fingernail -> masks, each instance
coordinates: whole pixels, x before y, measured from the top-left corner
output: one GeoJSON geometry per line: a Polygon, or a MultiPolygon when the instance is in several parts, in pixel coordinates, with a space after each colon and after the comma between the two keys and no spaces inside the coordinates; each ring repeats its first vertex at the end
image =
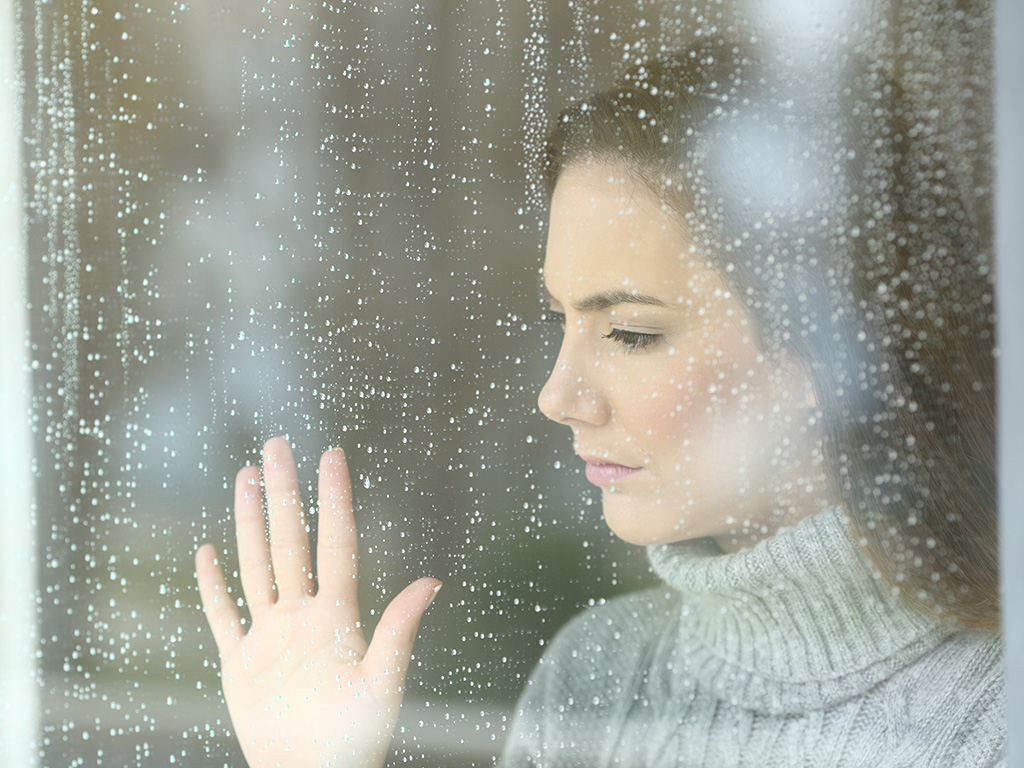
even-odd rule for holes
{"type": "Polygon", "coordinates": [[[442,586],[442,583],[439,582],[433,589],[429,599],[426,607],[428,608],[432,603],[436,597],[442,586]]]}

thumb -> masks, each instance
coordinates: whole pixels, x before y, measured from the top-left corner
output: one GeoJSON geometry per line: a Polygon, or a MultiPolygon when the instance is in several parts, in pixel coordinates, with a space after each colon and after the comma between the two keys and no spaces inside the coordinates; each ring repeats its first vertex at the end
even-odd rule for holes
{"type": "Polygon", "coordinates": [[[374,632],[372,640],[362,663],[369,679],[385,682],[387,693],[396,694],[401,693],[421,618],[441,587],[441,582],[431,578],[423,578],[408,586],[392,600],[384,612],[374,632]]]}

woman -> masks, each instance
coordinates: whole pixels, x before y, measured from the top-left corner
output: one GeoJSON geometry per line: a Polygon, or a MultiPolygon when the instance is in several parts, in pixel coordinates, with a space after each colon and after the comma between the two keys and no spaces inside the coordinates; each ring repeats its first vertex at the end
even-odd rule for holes
{"type": "MultiPolygon", "coordinates": [[[[1004,739],[996,570],[990,297],[982,242],[944,178],[926,128],[908,122],[899,93],[882,83],[875,104],[846,104],[847,126],[803,115],[794,97],[736,51],[707,46],[636,67],[611,89],[565,111],[550,138],[545,169],[552,206],[543,278],[551,312],[566,327],[557,360],[538,401],[545,415],[569,427],[589,480],[602,488],[604,519],[619,537],[645,546],[664,586],[601,604],[570,623],[551,644],[523,695],[502,763],[511,766],[819,766],[1000,765],[1004,739]]],[[[418,623],[440,583],[422,578],[393,599],[367,646],[359,622],[352,496],[342,452],[330,450],[321,459],[317,587],[288,442],[276,437],[265,447],[264,474],[270,541],[266,541],[258,471],[247,467],[237,475],[236,514],[241,578],[253,621],[245,634],[210,546],[196,555],[203,603],[220,650],[225,697],[249,765],[383,765],[418,623]]]]}

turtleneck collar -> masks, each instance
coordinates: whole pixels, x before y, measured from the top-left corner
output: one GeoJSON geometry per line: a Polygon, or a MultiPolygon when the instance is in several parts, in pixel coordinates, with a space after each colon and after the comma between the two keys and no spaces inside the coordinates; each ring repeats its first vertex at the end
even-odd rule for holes
{"type": "Polygon", "coordinates": [[[723,555],[705,540],[648,547],[648,557],[656,574],[679,593],[679,624],[672,661],[741,707],[781,714],[822,708],[862,693],[930,650],[953,631],[907,606],[876,574],[850,535],[841,507],[834,507],[810,517],[747,550],[723,555]]]}

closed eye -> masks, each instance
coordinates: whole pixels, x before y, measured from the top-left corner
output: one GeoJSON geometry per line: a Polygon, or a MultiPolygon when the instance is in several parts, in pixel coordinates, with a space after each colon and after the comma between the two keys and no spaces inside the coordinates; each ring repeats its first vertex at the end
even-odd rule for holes
{"type": "Polygon", "coordinates": [[[624,348],[628,352],[640,351],[648,348],[658,343],[662,338],[661,334],[644,333],[617,328],[612,328],[603,338],[610,339],[624,348]]]}

